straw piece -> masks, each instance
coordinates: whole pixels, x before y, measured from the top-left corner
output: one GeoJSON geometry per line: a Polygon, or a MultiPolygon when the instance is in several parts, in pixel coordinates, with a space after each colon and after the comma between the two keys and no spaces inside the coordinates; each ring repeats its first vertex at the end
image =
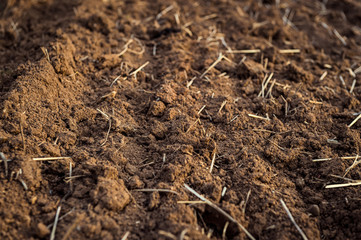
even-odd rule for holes
{"type": "Polygon", "coordinates": [[[215,204],[198,193],[196,191],[186,184],[184,184],[185,188],[197,197],[206,203],[211,207],[218,211],[220,214],[224,215],[227,219],[236,224],[239,228],[243,230],[248,237],[253,240],[255,240],[255,238],[248,232],[246,228],[242,225],[230,215],[226,212],[220,208],[215,204]]]}
{"type": "Polygon", "coordinates": [[[301,235],[303,239],[304,240],[308,240],[307,236],[305,234],[302,230],[297,224],[288,208],[285,203],[281,198],[280,201],[287,214],[291,221],[294,225],[301,235]]]}

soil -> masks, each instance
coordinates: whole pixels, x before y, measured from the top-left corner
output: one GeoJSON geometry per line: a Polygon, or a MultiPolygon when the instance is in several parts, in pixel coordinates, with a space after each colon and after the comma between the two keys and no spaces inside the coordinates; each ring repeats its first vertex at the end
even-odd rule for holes
{"type": "Polygon", "coordinates": [[[256,239],[303,239],[282,206],[282,199],[308,239],[361,239],[361,186],[326,188],[326,186],[361,179],[361,165],[349,168],[355,160],[340,157],[359,155],[361,120],[349,126],[360,112],[361,83],[361,3],[356,0],[303,1],[167,0],[142,1],[90,0],[17,0],[0,3],[0,150],[3,154],[0,165],[0,239],[49,239],[52,231],[56,239],[247,239],[246,233],[233,221],[186,189],[185,184],[225,211],[256,239]],[[331,158],[327,161],[312,162],[312,159],[331,158]],[[53,225],[57,211],[59,219],[55,229],[53,225]],[[55,160],[33,158],[68,157],[55,160]],[[250,53],[238,52],[234,50],[255,50],[250,53]]]}

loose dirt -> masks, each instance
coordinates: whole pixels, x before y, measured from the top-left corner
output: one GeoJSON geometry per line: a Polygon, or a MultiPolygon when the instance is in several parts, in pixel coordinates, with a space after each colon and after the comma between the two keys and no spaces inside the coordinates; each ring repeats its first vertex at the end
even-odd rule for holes
{"type": "Polygon", "coordinates": [[[282,199],[297,223],[309,239],[361,239],[361,186],[325,188],[332,184],[351,183],[361,179],[360,165],[351,167],[356,158],[340,158],[359,155],[361,120],[348,127],[360,112],[361,36],[361,3],[355,0],[303,1],[262,1],[206,0],[184,1],[158,0],[152,1],[76,0],[3,1],[0,5],[0,150],[3,154],[0,165],[0,239],[49,239],[52,231],[56,239],[246,239],[246,233],[225,215],[205,203],[186,188],[185,184],[226,212],[256,239],[302,239],[281,203],[282,199]],[[58,208],[60,212],[56,230],[53,226],[58,208]],[[325,158],[329,161],[311,161],[325,158]],[[59,157],[55,160],[44,158],[59,157]]]}

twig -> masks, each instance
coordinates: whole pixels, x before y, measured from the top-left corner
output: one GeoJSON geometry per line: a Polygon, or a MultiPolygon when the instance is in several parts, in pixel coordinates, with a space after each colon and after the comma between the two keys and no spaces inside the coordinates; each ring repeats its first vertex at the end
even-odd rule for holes
{"type": "Polygon", "coordinates": [[[250,239],[255,240],[255,238],[248,232],[246,228],[242,225],[230,215],[215,204],[198,193],[196,191],[186,184],[184,184],[185,188],[197,197],[203,201],[211,207],[218,211],[220,214],[224,215],[227,219],[236,224],[239,228],[245,232],[245,233],[250,239]]]}
{"type": "Polygon", "coordinates": [[[299,232],[304,240],[308,240],[307,236],[305,234],[302,230],[297,224],[294,219],[291,213],[285,203],[281,198],[280,201],[287,214],[291,221],[295,226],[296,228],[299,232]]]}
{"type": "Polygon", "coordinates": [[[60,205],[57,209],[56,215],[55,218],[54,223],[50,237],[50,240],[54,240],[55,239],[55,235],[57,224],[59,219],[59,215],[61,210],[61,206],[60,205]]]}

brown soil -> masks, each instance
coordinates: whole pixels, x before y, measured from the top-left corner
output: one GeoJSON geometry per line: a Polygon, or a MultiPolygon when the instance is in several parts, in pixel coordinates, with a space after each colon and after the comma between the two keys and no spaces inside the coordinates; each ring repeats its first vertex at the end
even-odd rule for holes
{"type": "Polygon", "coordinates": [[[185,188],[185,183],[228,213],[257,239],[302,239],[300,234],[290,220],[281,204],[281,199],[285,202],[297,223],[309,239],[361,239],[361,186],[325,189],[326,185],[361,179],[361,165],[354,167],[342,178],[355,159],[339,158],[359,154],[361,120],[348,127],[360,111],[361,84],[360,74],[352,76],[361,63],[361,3],[356,0],[303,1],[167,0],[142,1],[90,0],[19,0],[0,2],[0,150],[4,155],[0,165],[0,239],[49,239],[59,205],[60,212],[54,239],[120,239],[126,235],[131,239],[246,239],[247,235],[232,222],[225,228],[227,218],[210,206],[200,203],[186,203],[178,201],[199,201],[197,197],[185,188]],[[229,50],[261,49],[256,54],[229,53],[229,50]],[[53,161],[33,161],[34,157],[71,157],[53,161]],[[218,58],[220,52],[227,57],[199,78],[218,58]],[[261,95],[262,81],[272,73],[273,77],[261,95]],[[143,189],[165,189],[177,192],[150,192],[143,189]],[[283,49],[301,49],[295,53],[282,53],[283,49]],[[312,162],[318,158],[333,158],[329,161],[312,162]],[[355,78],[357,84],[349,92],[355,78]],[[254,119],[249,113],[263,117],[254,119]]]}

